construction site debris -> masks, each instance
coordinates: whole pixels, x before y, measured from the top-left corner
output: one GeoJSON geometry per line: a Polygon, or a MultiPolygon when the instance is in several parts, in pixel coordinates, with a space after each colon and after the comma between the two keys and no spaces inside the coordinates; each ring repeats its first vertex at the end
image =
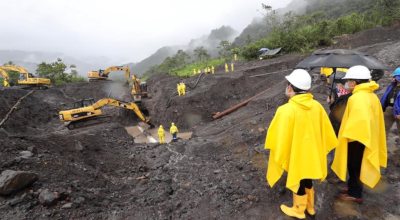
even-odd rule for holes
{"type": "Polygon", "coordinates": [[[32,184],[38,180],[38,175],[35,173],[23,171],[6,170],[1,173],[0,178],[0,194],[7,195],[11,193],[19,190],[27,186],[32,184]]]}

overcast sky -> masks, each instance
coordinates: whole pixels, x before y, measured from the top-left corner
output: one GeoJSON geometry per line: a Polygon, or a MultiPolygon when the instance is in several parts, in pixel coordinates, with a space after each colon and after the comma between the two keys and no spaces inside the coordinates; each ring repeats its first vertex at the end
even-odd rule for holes
{"type": "Polygon", "coordinates": [[[0,49],[54,52],[61,52],[78,58],[88,56],[105,56],[120,62],[137,62],[149,56],[162,46],[175,45],[187,45],[191,39],[198,38],[223,25],[229,25],[240,32],[249,24],[254,17],[260,16],[261,3],[270,5],[276,8],[284,7],[292,0],[202,0],[198,1],[182,0],[140,0],[51,0],[0,0],[0,24],[1,28],[0,43],[0,49]]]}

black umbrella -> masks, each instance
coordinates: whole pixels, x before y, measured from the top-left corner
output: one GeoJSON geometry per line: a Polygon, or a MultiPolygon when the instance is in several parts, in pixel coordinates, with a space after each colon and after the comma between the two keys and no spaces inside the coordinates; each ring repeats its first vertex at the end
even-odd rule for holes
{"type": "Polygon", "coordinates": [[[362,65],[366,67],[371,70],[385,70],[390,69],[378,60],[368,54],[361,52],[357,51],[338,49],[334,50],[330,50],[324,51],[322,50],[314,52],[311,56],[307,58],[297,65],[296,68],[301,69],[311,69],[320,67],[343,68],[349,68],[356,65],[362,65]]]}
{"type": "MultiPolygon", "coordinates": [[[[336,72],[336,68],[349,68],[358,65],[362,65],[366,67],[371,70],[385,70],[390,69],[378,60],[368,54],[362,52],[349,50],[337,49],[333,50],[320,50],[315,52],[309,57],[304,60],[295,67],[298,69],[311,69],[321,67],[329,67],[333,68],[333,76],[335,79],[336,72]]],[[[332,93],[334,84],[332,82],[331,95],[332,93]]]]}

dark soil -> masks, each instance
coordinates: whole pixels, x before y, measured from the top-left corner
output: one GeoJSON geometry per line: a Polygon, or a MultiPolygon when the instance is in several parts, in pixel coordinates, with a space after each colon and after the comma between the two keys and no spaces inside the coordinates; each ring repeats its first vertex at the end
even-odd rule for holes
{"type": "MultiPolygon", "coordinates": [[[[167,133],[171,122],[175,122],[181,132],[194,131],[193,137],[189,140],[179,140],[166,145],[152,144],[135,144],[124,128],[139,121],[135,115],[129,111],[108,107],[103,108],[104,112],[113,116],[114,122],[70,131],[58,119],[58,111],[70,108],[74,101],[84,98],[102,99],[108,96],[127,101],[131,100],[128,88],[115,83],[107,84],[79,83],[53,87],[44,91],[37,91],[25,99],[20,106],[0,130],[0,171],[8,169],[30,171],[39,174],[39,180],[28,188],[7,196],[0,196],[1,219],[288,219],[278,210],[281,204],[292,205],[292,195],[284,186],[286,180],[284,176],[273,189],[269,187],[265,178],[269,153],[263,149],[267,130],[277,108],[287,101],[284,94],[286,83],[283,77],[291,71],[260,77],[249,76],[293,68],[307,55],[283,55],[273,59],[245,62],[237,62],[233,73],[224,73],[223,66],[216,67],[215,75],[203,75],[195,89],[189,89],[197,82],[198,76],[183,79],[168,75],[154,75],[147,81],[151,98],[144,101],[153,123],[165,126],[167,133]],[[37,193],[46,188],[67,195],[70,201],[77,201],[80,196],[86,201],[71,209],[60,208],[69,201],[60,200],[58,206],[44,207],[38,202],[37,193]],[[218,120],[212,120],[212,114],[223,111],[267,89],[266,93],[251,102],[246,106],[218,120]],[[166,108],[166,102],[176,90],[176,84],[182,80],[189,86],[186,95],[172,97],[170,106],[166,108]],[[37,154],[27,159],[17,159],[19,153],[34,145],[38,150],[37,154]],[[27,194],[21,203],[10,205],[13,200],[21,196],[27,194]]],[[[383,170],[382,180],[374,190],[366,187],[363,205],[342,202],[337,199],[337,185],[315,182],[317,219],[399,219],[400,175],[400,149],[389,154],[388,168],[383,170]]],[[[382,88],[376,93],[380,96],[390,81],[389,75],[399,63],[399,51],[398,27],[391,28],[376,28],[350,36],[341,37],[338,44],[367,52],[379,59],[391,68],[380,82],[382,88]],[[374,36],[372,41],[363,36],[374,36]]],[[[13,89],[0,89],[0,120],[21,96],[25,95],[27,90],[13,89]]],[[[328,109],[325,101],[328,91],[327,84],[315,75],[312,90],[314,97],[328,109]]]]}

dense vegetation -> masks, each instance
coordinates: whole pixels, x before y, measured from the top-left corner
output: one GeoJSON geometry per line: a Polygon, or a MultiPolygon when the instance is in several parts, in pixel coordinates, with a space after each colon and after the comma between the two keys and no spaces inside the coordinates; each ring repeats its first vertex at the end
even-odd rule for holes
{"type": "Polygon", "coordinates": [[[298,53],[311,52],[319,47],[323,47],[331,45],[335,43],[332,37],[347,34],[352,34],[359,31],[379,26],[389,26],[400,19],[399,0],[352,0],[344,1],[336,7],[334,3],[338,4],[339,1],[311,0],[306,1],[312,3],[306,10],[314,13],[306,15],[299,15],[293,12],[288,12],[282,15],[273,10],[270,6],[263,5],[265,20],[267,24],[267,37],[249,44],[243,48],[241,55],[248,60],[256,59],[259,55],[258,50],[263,47],[272,48],[282,47],[283,53],[298,53]],[[326,11],[316,11],[316,9],[323,9],[326,11]],[[343,13],[352,12],[351,14],[343,15],[343,13]],[[330,18],[340,16],[334,20],[330,18]]]}
{"type": "Polygon", "coordinates": [[[182,50],[178,50],[176,54],[172,57],[168,56],[161,65],[155,65],[150,67],[143,75],[142,81],[146,79],[153,74],[168,73],[172,75],[183,76],[189,76],[194,75],[194,69],[198,70],[202,70],[208,67],[217,66],[229,61],[233,59],[234,54],[239,54],[240,50],[234,43],[230,43],[224,40],[219,43],[218,50],[219,58],[215,59],[211,59],[211,56],[206,49],[202,46],[198,47],[193,50],[193,57],[189,56],[187,53],[182,50]]]}
{"type": "Polygon", "coordinates": [[[76,66],[72,64],[71,66],[70,64],[71,71],[70,73],[66,73],[67,66],[64,64],[60,58],[58,58],[56,62],[49,63],[43,62],[39,64],[37,70],[36,68],[36,73],[41,77],[50,79],[52,83],[52,84],[56,85],[75,82],[84,81],[86,81],[86,79],[78,75],[78,72],[75,70],[76,66]]]}
{"type": "MultiPolygon", "coordinates": [[[[70,65],[71,72],[69,73],[66,72],[67,67],[59,57],[56,62],[49,63],[43,62],[39,64],[36,70],[36,77],[43,78],[47,78],[51,80],[51,84],[56,85],[69,83],[82,81],[86,81],[86,79],[78,75],[78,72],[74,69],[77,67],[73,64],[70,65]]],[[[11,77],[14,83],[18,82],[19,72],[7,70],[8,75],[11,77]]],[[[12,61],[8,61],[10,62],[3,64],[6,65],[16,65],[12,61]]],[[[0,85],[4,85],[4,80],[2,77],[0,80],[0,85]]]]}

